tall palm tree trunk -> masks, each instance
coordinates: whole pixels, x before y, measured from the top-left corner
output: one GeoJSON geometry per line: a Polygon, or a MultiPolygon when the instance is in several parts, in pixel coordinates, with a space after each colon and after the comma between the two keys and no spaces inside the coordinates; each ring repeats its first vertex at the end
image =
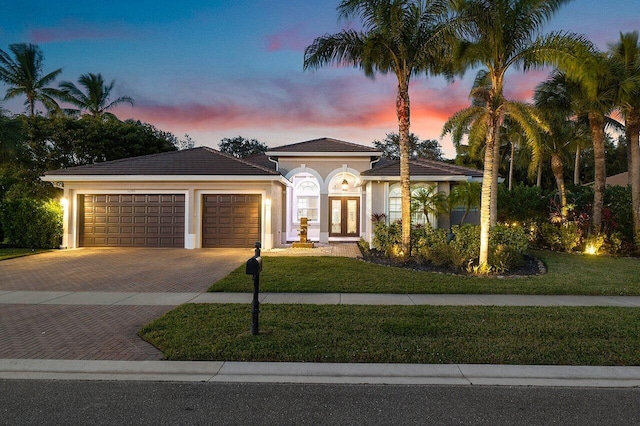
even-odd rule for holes
{"type": "Polygon", "coordinates": [[[574,169],[573,184],[577,186],[578,185],[580,185],[580,156],[581,150],[579,144],[576,148],[576,151],[574,165],[574,169]]]}
{"type": "Polygon", "coordinates": [[[493,133],[492,135],[494,143],[493,144],[493,161],[494,161],[491,178],[492,180],[491,196],[490,217],[490,227],[494,227],[497,223],[497,212],[498,190],[499,167],[500,161],[500,126],[498,123],[498,119],[497,117],[492,128],[493,133]]]}
{"type": "Polygon", "coordinates": [[[510,160],[509,165],[509,177],[508,190],[511,191],[513,186],[513,175],[514,161],[515,149],[515,145],[512,141],[511,144],[510,160]]]}
{"type": "Polygon", "coordinates": [[[410,109],[410,102],[408,88],[408,81],[399,81],[396,103],[396,109],[399,128],[400,171],[401,195],[402,227],[402,245],[403,257],[410,256],[411,213],[411,200],[410,183],[409,160],[410,109]]]}
{"type": "Polygon", "coordinates": [[[604,202],[604,195],[606,180],[604,137],[604,116],[600,113],[591,111],[588,115],[594,151],[594,198],[592,212],[592,232],[596,234],[600,233],[602,222],[602,217],[604,202]]]}
{"type": "Polygon", "coordinates": [[[554,176],[560,197],[560,201],[561,217],[564,222],[567,216],[567,208],[566,193],[563,174],[563,163],[560,157],[557,153],[553,153],[551,157],[551,166],[554,176]]]}
{"type": "Polygon", "coordinates": [[[626,127],[627,139],[630,150],[630,158],[629,179],[631,184],[634,234],[634,241],[636,248],[640,247],[640,148],[639,144],[640,138],[640,111],[633,110],[628,113],[626,119],[626,127]]]}
{"type": "Polygon", "coordinates": [[[485,150],[483,178],[481,196],[480,219],[480,242],[479,265],[481,271],[487,271],[488,264],[489,242],[489,236],[490,230],[493,225],[492,221],[497,215],[494,211],[494,204],[497,208],[497,160],[500,156],[495,152],[499,153],[498,139],[499,134],[498,121],[499,117],[492,113],[491,118],[491,124],[488,132],[485,150]]]}
{"type": "Polygon", "coordinates": [[[538,164],[537,176],[536,181],[536,185],[537,187],[541,187],[541,185],[543,166],[542,161],[539,161],[538,164]]]}

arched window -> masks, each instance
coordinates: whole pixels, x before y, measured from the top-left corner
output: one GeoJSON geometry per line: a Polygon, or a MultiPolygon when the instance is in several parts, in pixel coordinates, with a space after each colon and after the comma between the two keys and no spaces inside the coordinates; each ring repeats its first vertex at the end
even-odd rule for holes
{"type": "Polygon", "coordinates": [[[294,176],[294,202],[296,207],[294,220],[299,221],[301,217],[305,217],[310,221],[319,221],[319,186],[315,177],[306,174],[294,176]]]}
{"type": "Polygon", "coordinates": [[[396,221],[401,220],[402,216],[401,199],[401,189],[399,185],[395,185],[390,188],[388,199],[389,199],[389,213],[388,215],[389,223],[392,223],[396,221]]]}

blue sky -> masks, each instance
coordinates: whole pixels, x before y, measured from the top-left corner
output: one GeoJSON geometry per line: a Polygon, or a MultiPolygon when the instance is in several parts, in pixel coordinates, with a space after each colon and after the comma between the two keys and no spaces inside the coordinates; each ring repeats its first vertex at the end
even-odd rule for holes
{"type": "MultiPolygon", "coordinates": [[[[180,2],[112,0],[108,2],[52,1],[25,0],[0,4],[0,49],[7,50],[10,43],[28,42],[38,44],[45,54],[45,72],[60,68],[64,70],[58,81],[74,81],[85,72],[102,73],[106,80],[116,79],[116,96],[129,95],[136,101],[134,107],[122,106],[115,111],[121,119],[136,118],[182,137],[186,132],[200,145],[216,147],[221,138],[240,135],[260,140],[274,146],[326,136],[366,144],[397,129],[395,119],[395,78],[381,76],[373,80],[365,78],[359,70],[327,68],[312,72],[302,72],[303,50],[319,35],[337,32],[350,23],[338,20],[336,10],[339,0],[253,0],[211,1],[185,0],[180,2]]],[[[544,29],[573,31],[586,35],[603,49],[623,32],[640,30],[640,0],[575,0],[563,8],[544,29]]],[[[411,88],[412,110],[412,130],[421,138],[438,139],[444,121],[455,111],[466,106],[473,73],[468,73],[466,78],[451,85],[438,78],[415,78],[411,88]]],[[[538,71],[527,74],[513,73],[508,78],[508,97],[527,100],[533,87],[545,77],[545,73],[538,71]]],[[[21,100],[0,103],[5,109],[21,113],[23,106],[21,100]]],[[[448,158],[456,155],[450,142],[446,139],[440,141],[448,158]]]]}

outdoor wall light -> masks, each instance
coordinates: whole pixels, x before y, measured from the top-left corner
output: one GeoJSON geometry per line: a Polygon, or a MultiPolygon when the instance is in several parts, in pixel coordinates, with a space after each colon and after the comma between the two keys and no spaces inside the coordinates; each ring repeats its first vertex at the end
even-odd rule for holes
{"type": "Polygon", "coordinates": [[[349,186],[349,184],[345,177],[343,180],[341,185],[342,191],[347,191],[349,186]]]}

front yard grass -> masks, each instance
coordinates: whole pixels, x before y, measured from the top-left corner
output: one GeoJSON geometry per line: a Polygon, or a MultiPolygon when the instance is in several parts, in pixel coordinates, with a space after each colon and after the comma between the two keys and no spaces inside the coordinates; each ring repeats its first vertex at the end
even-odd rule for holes
{"type": "Polygon", "coordinates": [[[348,306],[292,305],[261,305],[260,333],[257,337],[250,334],[251,308],[247,305],[186,304],[173,310],[143,328],[139,335],[162,351],[167,360],[203,360],[288,362],[449,363],[576,365],[640,365],[640,310],[632,308],[602,307],[518,307],[348,306]]]}
{"type": "MultiPolygon", "coordinates": [[[[350,258],[328,257],[263,257],[263,271],[260,277],[260,290],[266,292],[336,292],[359,293],[419,293],[442,294],[454,293],[483,294],[541,294],[590,295],[640,295],[640,259],[577,255],[545,251],[533,251],[533,255],[545,263],[548,273],[538,276],[512,278],[476,277],[434,273],[377,265],[350,258]]],[[[243,265],[208,289],[212,292],[251,292],[253,287],[251,276],[245,275],[245,266],[243,265]]]]}
{"type": "Polygon", "coordinates": [[[51,250],[43,250],[37,249],[37,250],[26,248],[0,248],[0,261],[13,258],[26,256],[39,253],[45,252],[51,250]]]}

